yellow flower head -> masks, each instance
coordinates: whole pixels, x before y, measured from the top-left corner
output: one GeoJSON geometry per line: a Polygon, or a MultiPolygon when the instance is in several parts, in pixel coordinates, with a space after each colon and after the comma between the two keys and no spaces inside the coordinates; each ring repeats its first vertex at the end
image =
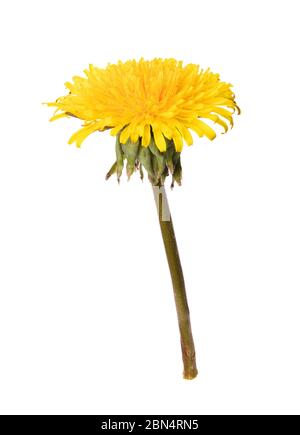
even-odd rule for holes
{"type": "MultiPolygon", "coordinates": [[[[91,65],[85,72],[85,77],[74,77],[72,83],[66,83],[69,94],[58,99],[49,105],[57,108],[57,112],[52,120],[67,116],[73,116],[83,120],[83,127],[70,138],[69,143],[75,143],[79,147],[85,138],[93,132],[111,129],[111,135],[116,136],[120,147],[120,152],[124,151],[123,145],[134,144],[138,145],[136,156],[140,152],[140,148],[154,147],[157,155],[167,153],[171,144],[175,153],[181,153],[185,141],[189,146],[194,142],[190,131],[194,131],[201,137],[206,136],[211,140],[215,138],[216,134],[213,128],[208,124],[207,120],[220,125],[227,131],[229,123],[232,127],[233,123],[232,114],[238,109],[231,89],[231,85],[220,81],[219,75],[212,73],[209,69],[205,71],[200,69],[198,65],[190,64],[186,65],[173,59],[155,59],[149,62],[142,59],[138,61],[119,62],[115,64],[109,64],[105,69],[97,68],[91,65]]],[[[132,168],[127,171],[130,175],[132,168]]]]}

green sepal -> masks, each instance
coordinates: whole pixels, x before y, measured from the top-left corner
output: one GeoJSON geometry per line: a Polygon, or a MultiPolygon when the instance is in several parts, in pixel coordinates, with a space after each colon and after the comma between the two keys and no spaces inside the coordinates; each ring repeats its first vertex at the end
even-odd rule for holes
{"type": "Polygon", "coordinates": [[[106,175],[105,179],[108,180],[113,174],[117,172],[117,162],[115,162],[110,169],[106,175]]]}
{"type": "Polygon", "coordinates": [[[142,165],[140,162],[139,167],[140,177],[143,182],[144,176],[144,174],[142,165]]]}
{"type": "Polygon", "coordinates": [[[169,171],[167,167],[165,167],[163,174],[161,176],[161,184],[163,185],[167,176],[169,176],[169,171]]]}
{"type": "Polygon", "coordinates": [[[127,140],[126,144],[122,144],[122,150],[125,155],[127,162],[126,168],[128,179],[130,179],[131,175],[132,175],[136,168],[136,162],[140,145],[139,146],[139,141],[135,143],[134,144],[131,140],[127,140]]]}
{"type": "Polygon", "coordinates": [[[156,156],[152,154],[151,159],[152,157],[152,161],[153,173],[154,173],[153,177],[150,178],[151,183],[154,185],[159,185],[160,183],[160,177],[158,177],[158,173],[159,169],[158,166],[158,162],[156,156]]]}
{"type": "Polygon", "coordinates": [[[173,158],[175,151],[175,149],[173,141],[169,140],[168,141],[167,149],[165,153],[166,164],[172,175],[174,171],[174,165],[173,158]]]}
{"type": "Polygon", "coordinates": [[[152,166],[151,153],[148,147],[147,148],[142,146],[141,146],[138,153],[138,159],[141,165],[145,168],[148,173],[150,177],[154,177],[153,167],[152,166]]]}
{"type": "Polygon", "coordinates": [[[117,177],[119,183],[120,179],[120,178],[122,174],[124,165],[124,156],[121,145],[120,140],[120,135],[118,135],[116,139],[116,160],[117,168],[116,173],[117,171],[117,177]]]}
{"type": "Polygon", "coordinates": [[[179,185],[181,185],[182,175],[182,170],[180,158],[182,153],[176,152],[173,140],[167,140],[167,149],[165,152],[161,152],[157,147],[152,136],[149,147],[143,147],[139,141],[134,143],[130,140],[128,140],[125,145],[120,143],[120,135],[117,135],[116,142],[116,161],[112,166],[106,175],[106,179],[109,179],[115,172],[119,183],[124,167],[124,161],[127,160],[126,171],[129,179],[135,170],[139,171],[141,180],[143,180],[144,176],[143,168],[147,171],[149,180],[153,185],[159,186],[163,185],[167,176],[171,173],[172,175],[172,182],[171,187],[174,187],[175,182],[179,185]]]}
{"type": "Polygon", "coordinates": [[[182,168],[181,164],[180,153],[176,153],[176,154],[173,159],[173,160],[175,163],[175,167],[173,175],[172,183],[171,187],[173,188],[174,186],[174,182],[175,182],[180,186],[181,186],[182,178],[182,168]]]}
{"type": "Polygon", "coordinates": [[[153,139],[150,141],[149,148],[153,155],[152,158],[153,168],[156,179],[159,180],[164,171],[166,166],[165,153],[160,152],[155,143],[153,139]]]}

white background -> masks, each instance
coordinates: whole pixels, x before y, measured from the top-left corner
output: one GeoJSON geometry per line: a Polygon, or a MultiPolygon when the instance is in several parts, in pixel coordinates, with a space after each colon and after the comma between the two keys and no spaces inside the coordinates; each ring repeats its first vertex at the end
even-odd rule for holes
{"type": "Polygon", "coordinates": [[[300,237],[299,47],[299,1],[184,0],[118,1],[20,1],[0,2],[1,70],[0,208],[0,413],[12,413],[179,414],[300,413],[300,277],[299,273],[300,237]],[[86,141],[81,150],[67,144],[68,137],[79,127],[77,120],[63,120],[48,124],[52,111],[40,103],[54,100],[65,93],[64,83],[92,63],[99,65],[141,56],[150,59],[156,56],[177,58],[211,68],[233,84],[242,113],[233,130],[212,142],[197,139],[194,146],[183,150],[184,184],[169,194],[185,274],[198,357],[199,377],[194,381],[183,381],[177,323],[171,285],[149,183],[141,184],[137,175],[128,184],[124,178],[119,188],[114,178],[105,183],[104,176],[114,159],[114,140],[107,134],[95,134],[86,141]]]}

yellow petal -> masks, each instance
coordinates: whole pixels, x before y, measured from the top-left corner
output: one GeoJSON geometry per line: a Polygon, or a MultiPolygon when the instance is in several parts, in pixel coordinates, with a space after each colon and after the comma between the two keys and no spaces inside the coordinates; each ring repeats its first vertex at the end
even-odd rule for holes
{"type": "Polygon", "coordinates": [[[74,143],[75,142],[77,147],[80,147],[83,141],[92,133],[103,128],[103,122],[98,122],[96,123],[87,125],[82,128],[73,134],[70,138],[68,142],[70,144],[74,143]]]}
{"type": "Polygon", "coordinates": [[[176,122],[176,126],[182,136],[185,141],[189,146],[193,144],[193,138],[190,132],[185,126],[184,124],[178,122],[177,124],[176,122]]]}
{"type": "Polygon", "coordinates": [[[191,123],[190,128],[193,130],[201,137],[204,135],[208,137],[211,141],[212,140],[216,137],[216,134],[214,130],[202,121],[198,119],[196,120],[195,120],[191,123]]]}
{"type": "Polygon", "coordinates": [[[230,122],[231,128],[233,125],[233,120],[231,112],[230,112],[226,109],[219,107],[214,107],[212,110],[212,112],[214,112],[220,115],[226,119],[230,122]]]}
{"type": "Polygon", "coordinates": [[[150,126],[148,123],[146,126],[145,124],[144,131],[142,141],[142,146],[145,147],[149,146],[151,138],[151,131],[150,126]]]}
{"type": "Polygon", "coordinates": [[[110,133],[112,136],[116,136],[124,126],[125,125],[118,125],[111,129],[110,133]]]}
{"type": "Polygon", "coordinates": [[[161,130],[155,127],[153,127],[154,140],[155,140],[156,145],[161,152],[165,152],[166,150],[166,143],[165,138],[162,133],[161,130]]]}
{"type": "Polygon", "coordinates": [[[128,140],[130,136],[131,131],[130,130],[130,126],[126,126],[128,127],[125,127],[121,133],[120,138],[121,145],[122,144],[126,144],[126,143],[128,140]]]}
{"type": "Polygon", "coordinates": [[[61,114],[54,115],[54,116],[50,118],[50,122],[54,121],[58,119],[65,118],[63,117],[67,117],[69,116],[65,113],[61,113],[61,114]]]}
{"type": "Polygon", "coordinates": [[[167,139],[171,140],[173,136],[173,132],[174,128],[173,128],[169,125],[166,123],[160,123],[161,125],[161,130],[163,134],[167,139]]]}
{"type": "Polygon", "coordinates": [[[181,152],[183,148],[183,142],[182,137],[179,131],[175,129],[173,139],[174,141],[175,149],[177,152],[181,152]]]}
{"type": "Polygon", "coordinates": [[[133,130],[133,133],[131,133],[131,140],[133,143],[137,143],[137,142],[139,138],[139,134],[138,129],[136,126],[133,130]]]}
{"type": "Polygon", "coordinates": [[[148,147],[150,143],[151,135],[150,125],[148,124],[144,126],[144,131],[142,139],[142,146],[147,147],[148,147]]]}
{"type": "Polygon", "coordinates": [[[211,114],[207,115],[204,117],[210,119],[224,128],[224,133],[228,131],[228,126],[226,122],[221,119],[217,115],[211,114]]]}

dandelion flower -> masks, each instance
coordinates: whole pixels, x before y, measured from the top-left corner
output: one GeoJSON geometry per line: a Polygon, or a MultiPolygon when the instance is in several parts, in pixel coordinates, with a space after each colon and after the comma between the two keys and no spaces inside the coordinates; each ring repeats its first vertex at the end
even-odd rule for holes
{"type": "MultiPolygon", "coordinates": [[[[129,177],[138,166],[147,170],[151,183],[157,185],[162,183],[170,171],[174,176],[175,167],[181,168],[180,154],[185,143],[189,146],[193,144],[192,132],[212,140],[216,137],[215,124],[226,132],[229,125],[233,126],[233,114],[238,108],[230,85],[221,81],[219,75],[207,70],[200,69],[198,65],[190,64],[186,65],[173,59],[156,59],[149,61],[142,59],[138,61],[132,60],[124,63],[110,64],[104,69],[91,66],[85,72],[85,77],[74,76],[72,81],[65,84],[70,93],[49,104],[57,109],[52,120],[70,116],[76,117],[83,121],[82,128],[73,134],[68,142],[79,147],[92,132],[110,129],[112,136],[117,136],[117,152],[116,161],[108,175],[116,172],[119,180],[122,172],[124,160],[127,160],[127,173],[129,177]]],[[[175,173],[173,181],[181,182],[181,173],[175,173]]]]}
{"type": "Polygon", "coordinates": [[[231,85],[221,81],[219,75],[192,63],[186,65],[174,59],[157,59],[150,61],[142,59],[138,61],[132,60],[109,65],[103,69],[91,65],[84,71],[85,77],[76,76],[65,85],[69,93],[48,104],[56,109],[52,120],[68,117],[75,117],[82,121],[82,127],[69,138],[70,145],[74,143],[79,147],[88,136],[97,131],[110,130],[111,135],[116,137],[115,154],[115,161],[105,178],[108,178],[115,173],[119,182],[125,163],[128,179],[138,169],[143,180],[145,169],[152,185],[156,200],[161,231],[171,274],[178,317],[185,379],[193,379],[197,376],[196,358],[184,281],[172,220],[169,210],[164,184],[166,177],[172,174],[172,188],[175,182],[181,186],[182,175],[181,154],[185,143],[190,147],[193,143],[192,133],[214,140],[219,129],[225,133],[233,123],[233,114],[239,111],[231,85]]]}

